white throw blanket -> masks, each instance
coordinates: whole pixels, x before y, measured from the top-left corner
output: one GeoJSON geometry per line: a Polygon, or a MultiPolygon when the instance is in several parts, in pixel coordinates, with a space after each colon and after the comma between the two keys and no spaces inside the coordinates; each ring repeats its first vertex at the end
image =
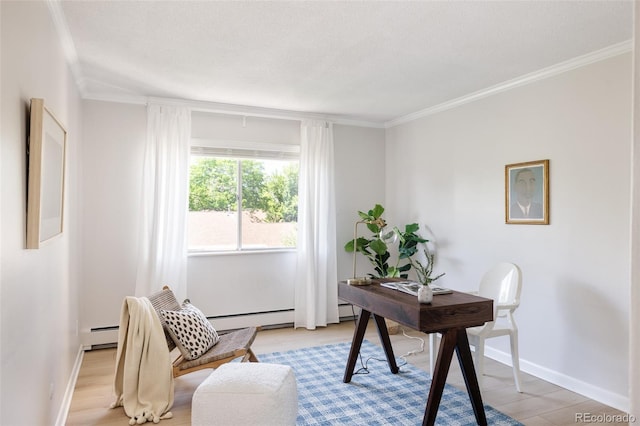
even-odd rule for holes
{"type": "Polygon", "coordinates": [[[123,406],[126,415],[130,417],[129,425],[140,424],[150,421],[157,423],[162,419],[171,418],[173,414],[169,411],[173,404],[174,387],[171,358],[161,323],[150,301],[146,298],[126,297],[121,312],[114,384],[115,401],[111,408],[123,406]]]}

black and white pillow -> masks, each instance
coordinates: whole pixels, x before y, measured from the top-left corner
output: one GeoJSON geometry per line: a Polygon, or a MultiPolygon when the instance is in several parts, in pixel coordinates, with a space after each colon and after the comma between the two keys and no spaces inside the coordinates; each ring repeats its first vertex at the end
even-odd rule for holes
{"type": "Polygon", "coordinates": [[[185,359],[190,360],[196,359],[206,352],[218,342],[219,337],[215,329],[201,311],[197,308],[189,303],[184,302],[181,310],[162,310],[161,313],[168,327],[169,333],[185,359]]]}

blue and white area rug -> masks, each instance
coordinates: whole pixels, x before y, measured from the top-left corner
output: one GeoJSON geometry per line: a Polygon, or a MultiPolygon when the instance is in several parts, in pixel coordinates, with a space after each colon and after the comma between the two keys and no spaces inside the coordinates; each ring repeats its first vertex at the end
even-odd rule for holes
{"type": "MultiPolygon", "coordinates": [[[[398,374],[391,374],[382,348],[364,340],[361,350],[362,361],[367,364],[369,374],[354,374],[351,383],[343,383],[343,376],[351,343],[344,343],[257,355],[261,362],[289,365],[295,370],[299,399],[298,425],[421,425],[431,379],[429,374],[409,364],[403,365],[398,374]]],[[[445,426],[476,425],[475,416],[467,393],[446,384],[435,423],[445,426]]],[[[486,417],[489,425],[522,425],[513,419],[485,404],[486,417]]],[[[356,371],[362,366],[358,360],[356,371]]],[[[399,366],[405,362],[397,360],[399,366]]]]}

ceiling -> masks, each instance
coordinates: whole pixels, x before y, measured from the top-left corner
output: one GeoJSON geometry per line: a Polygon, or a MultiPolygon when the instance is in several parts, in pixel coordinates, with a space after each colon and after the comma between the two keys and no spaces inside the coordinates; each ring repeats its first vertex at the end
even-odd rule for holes
{"type": "Polygon", "coordinates": [[[587,54],[631,40],[632,36],[633,1],[222,1],[50,1],[80,90],[85,98],[118,100],[140,97],[156,97],[209,102],[319,114],[375,123],[386,123],[587,54]]]}

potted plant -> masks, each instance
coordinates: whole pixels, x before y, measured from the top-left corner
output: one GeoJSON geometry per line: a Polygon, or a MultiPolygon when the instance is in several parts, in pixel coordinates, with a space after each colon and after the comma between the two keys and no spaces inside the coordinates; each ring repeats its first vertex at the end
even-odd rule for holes
{"type": "MultiPolygon", "coordinates": [[[[376,274],[368,274],[372,278],[408,278],[408,273],[414,265],[412,258],[417,252],[419,244],[424,244],[429,242],[418,234],[419,226],[416,222],[405,226],[403,230],[395,226],[392,230],[386,231],[386,222],[381,218],[385,208],[378,204],[366,213],[359,210],[360,223],[365,223],[367,227],[373,234],[371,238],[355,237],[347,242],[344,247],[347,252],[352,252],[356,250],[366,256],[373,266],[376,274]],[[398,255],[395,265],[389,266],[390,253],[388,249],[390,245],[398,241],[398,255]]],[[[399,324],[387,320],[387,327],[391,335],[398,332],[399,324]]],[[[355,262],[354,264],[354,276],[355,274],[355,262]]]]}
{"type": "Polygon", "coordinates": [[[388,249],[387,242],[394,236],[383,231],[386,226],[386,222],[381,217],[385,208],[376,203],[375,207],[367,212],[358,211],[359,218],[373,234],[371,238],[359,237],[356,239],[351,239],[346,243],[344,247],[347,252],[352,252],[355,250],[361,253],[368,258],[378,275],[368,274],[373,278],[379,278],[388,276],[389,270],[388,260],[390,256],[388,249]]]}
{"type": "Polygon", "coordinates": [[[368,258],[377,274],[368,274],[372,278],[385,278],[394,277],[407,278],[412,265],[411,259],[417,252],[417,245],[429,241],[416,234],[420,226],[416,223],[406,225],[402,232],[397,226],[390,230],[386,230],[386,223],[381,217],[384,211],[384,207],[377,203],[374,208],[366,212],[358,211],[361,220],[373,234],[370,238],[360,237],[348,241],[344,247],[347,252],[352,252],[356,250],[368,258]],[[390,254],[388,245],[394,243],[398,240],[398,256],[395,265],[389,265],[390,254]],[[403,260],[407,260],[405,264],[399,265],[403,260]]]}
{"type": "Polygon", "coordinates": [[[432,278],[434,263],[434,255],[429,251],[428,246],[424,244],[423,252],[425,257],[425,262],[424,264],[418,260],[411,260],[412,266],[416,272],[419,282],[424,285],[428,285],[432,282],[435,281],[446,274],[442,273],[432,278]]]}
{"type": "Polygon", "coordinates": [[[415,270],[419,281],[422,285],[419,289],[417,295],[419,302],[428,304],[432,302],[433,298],[433,292],[430,286],[431,282],[435,281],[444,275],[444,272],[434,277],[432,276],[434,263],[434,255],[429,251],[428,246],[424,244],[423,252],[425,256],[425,262],[424,264],[418,260],[412,261],[412,266],[415,270]]]}

